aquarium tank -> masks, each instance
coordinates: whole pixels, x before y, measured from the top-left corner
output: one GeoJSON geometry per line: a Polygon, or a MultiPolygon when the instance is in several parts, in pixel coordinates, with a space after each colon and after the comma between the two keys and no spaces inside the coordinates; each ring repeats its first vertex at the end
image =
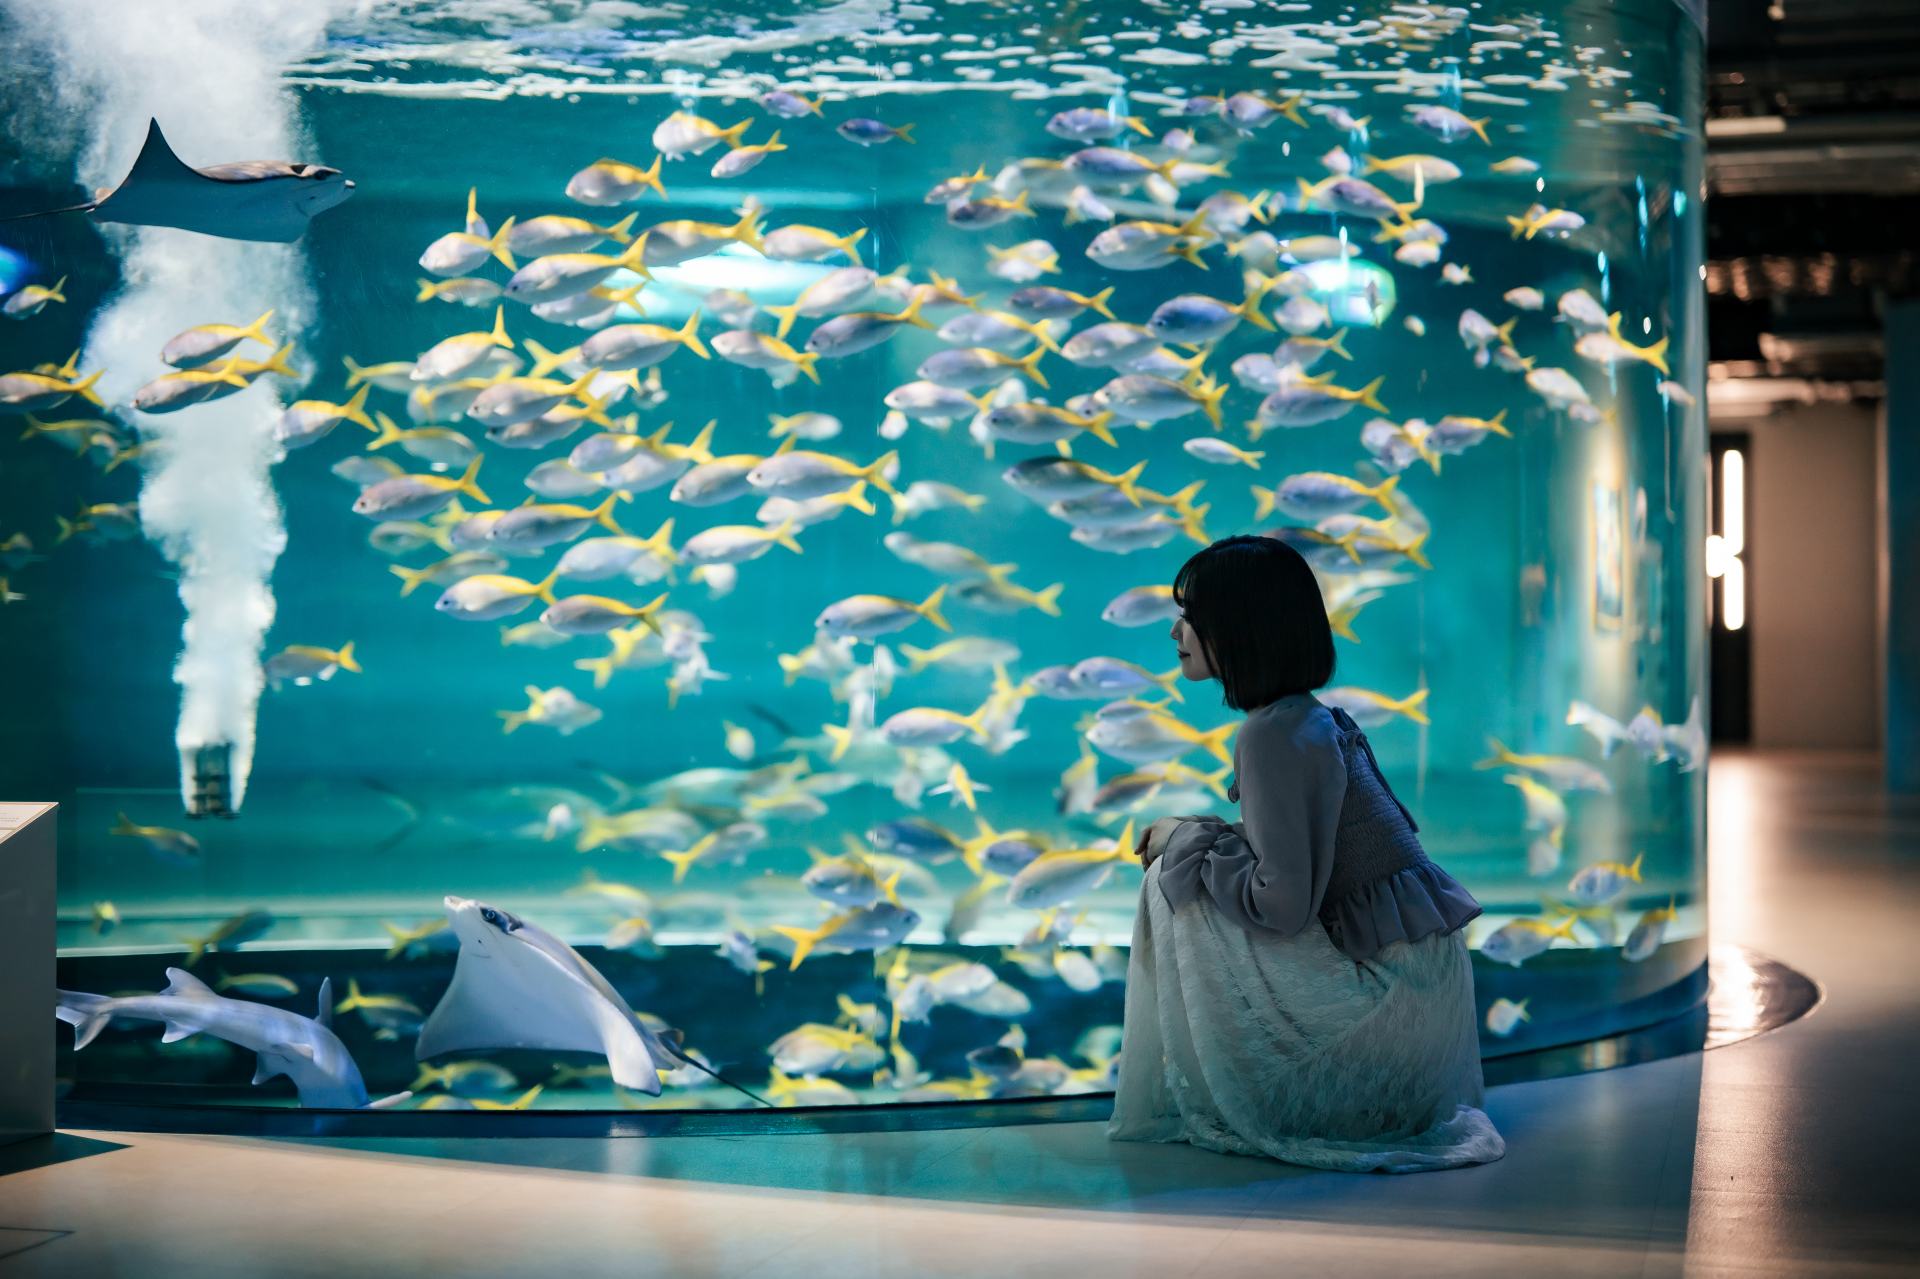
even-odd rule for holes
{"type": "Polygon", "coordinates": [[[998,1099],[1109,1090],[1141,876],[1132,841],[1162,814],[1228,814],[1235,712],[1176,672],[1170,582],[1193,550],[1230,533],[1284,538],[1314,564],[1339,639],[1331,703],[1355,716],[1437,860],[1485,906],[1468,930],[1487,1057],[1604,1037],[1693,1007],[1705,992],[1701,28],[1672,0],[1485,5],[1265,0],[1079,3],[218,3],[53,7],[7,2],[4,122],[0,236],[0,653],[6,798],[59,802],[60,1071],[74,1097],[144,1104],[714,1109],[998,1099]]]}

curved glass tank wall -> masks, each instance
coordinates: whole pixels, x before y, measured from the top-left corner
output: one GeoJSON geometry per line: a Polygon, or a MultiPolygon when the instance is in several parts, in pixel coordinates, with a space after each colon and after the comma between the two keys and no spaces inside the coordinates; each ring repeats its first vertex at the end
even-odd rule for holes
{"type": "MultiPolygon", "coordinates": [[[[396,4],[152,33],[132,85],[109,54],[134,34],[17,23],[9,38],[56,95],[7,101],[11,211],[60,205],[124,177],[154,115],[188,165],[266,154],[335,167],[356,185],[287,246],[63,216],[0,224],[11,293],[66,277],[61,298],[0,320],[9,372],[78,359],[105,406],[13,385],[0,465],[7,792],[59,801],[61,986],[102,995],[160,991],[177,966],[228,996],[310,1016],[323,998],[372,1098],[414,1088],[410,1106],[733,1108],[758,1103],[688,1066],[653,1093],[616,1084],[601,1053],[541,1047],[415,1055],[417,1028],[448,992],[454,961],[443,898],[477,899],[559,939],[729,1081],[786,1106],[1095,1091],[1108,1086],[1140,872],[1108,842],[1164,813],[1225,811],[1227,711],[1212,687],[1175,683],[1164,586],[1203,540],[1253,530],[1291,538],[1312,556],[1340,630],[1336,684],[1440,860],[1485,904],[1470,932],[1488,1055],[1568,1043],[1667,1017],[1704,993],[1700,30],[1669,1],[1463,8],[1315,3],[554,6],[551,20],[396,4]],[[239,375],[150,388],[168,357],[239,375]],[[367,486],[407,473],[433,480],[394,509],[367,486]],[[1287,479],[1313,471],[1353,482],[1330,498],[1287,479]],[[901,904],[825,927],[886,890],[901,904]]],[[[287,1078],[253,1084],[254,1053],[211,1032],[165,1043],[155,1023],[121,1015],[61,1065],[77,1097],[295,1106],[287,1078]]],[[[537,1043],[579,1038],[536,981],[517,1011],[537,1043]]]]}

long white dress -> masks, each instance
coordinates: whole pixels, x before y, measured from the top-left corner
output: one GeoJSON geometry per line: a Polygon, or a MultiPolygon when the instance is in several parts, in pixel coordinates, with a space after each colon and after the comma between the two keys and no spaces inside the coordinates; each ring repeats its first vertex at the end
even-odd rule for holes
{"type": "Polygon", "coordinates": [[[1244,929],[1226,921],[1204,895],[1173,912],[1160,890],[1156,862],[1144,877],[1128,977],[1123,1055],[1109,1136],[1116,1140],[1183,1142],[1225,1153],[1260,1155],[1327,1170],[1413,1172],[1493,1161],[1504,1155],[1504,1142],[1485,1113],[1469,954],[1463,930],[1388,944],[1372,959],[1357,963],[1338,950],[1317,923],[1288,938],[1244,929]]]}

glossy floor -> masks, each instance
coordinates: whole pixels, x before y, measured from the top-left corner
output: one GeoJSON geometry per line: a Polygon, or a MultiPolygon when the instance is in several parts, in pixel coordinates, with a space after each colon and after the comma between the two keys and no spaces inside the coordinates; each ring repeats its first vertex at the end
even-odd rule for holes
{"type": "Polygon", "coordinates": [[[1742,1044],[1640,1066],[1492,1089],[1487,1107],[1510,1142],[1508,1158],[1489,1167],[1400,1178],[1330,1174],[1173,1147],[1110,1146],[1096,1124],[847,1135],[630,1140],[326,1141],[74,1133],[1,1151],[0,1279],[34,1275],[832,1275],[1255,1275],[1419,1276],[1889,1275],[1914,1273],[1912,1194],[1901,1153],[1920,1121],[1909,1065],[1920,1048],[1915,933],[1920,920],[1920,800],[1880,794],[1876,760],[1859,755],[1717,755],[1710,784],[1714,938],[1748,944],[1815,977],[1828,997],[1811,1016],[1742,1044]]]}

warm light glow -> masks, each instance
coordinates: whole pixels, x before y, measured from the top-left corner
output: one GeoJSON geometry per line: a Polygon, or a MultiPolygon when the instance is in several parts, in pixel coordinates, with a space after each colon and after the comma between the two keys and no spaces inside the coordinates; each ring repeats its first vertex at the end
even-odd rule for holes
{"type": "Polygon", "coordinates": [[[1719,578],[1724,574],[1729,556],[1724,539],[1719,534],[1708,534],[1705,544],[1705,570],[1709,578],[1719,578]]]}
{"type": "Polygon", "coordinates": [[[1740,117],[1716,119],[1707,122],[1706,131],[1709,138],[1718,139],[1766,135],[1784,133],[1787,128],[1787,121],[1781,116],[1766,116],[1762,117],[1740,117]]]}
{"type": "Polygon", "coordinates": [[[1744,566],[1738,558],[1728,558],[1722,584],[1722,621],[1728,632],[1742,629],[1745,617],[1744,582],[1744,566]]]}
{"type": "Polygon", "coordinates": [[[1730,449],[1723,453],[1721,472],[1722,506],[1722,537],[1729,555],[1738,556],[1744,549],[1744,460],[1741,451],[1730,449]]]}

